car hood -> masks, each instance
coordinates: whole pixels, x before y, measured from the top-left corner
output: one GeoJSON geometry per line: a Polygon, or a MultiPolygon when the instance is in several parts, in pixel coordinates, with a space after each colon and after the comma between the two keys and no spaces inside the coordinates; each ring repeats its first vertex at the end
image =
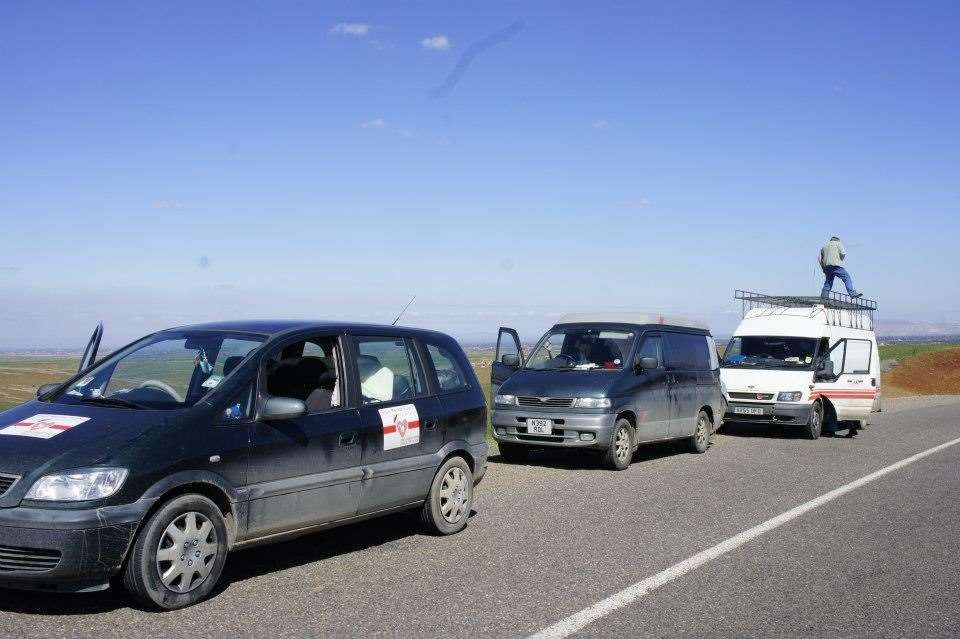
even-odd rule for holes
{"type": "Polygon", "coordinates": [[[524,369],[516,373],[504,382],[499,391],[502,394],[542,397],[605,397],[619,376],[619,371],[596,370],[592,371],[562,370],[549,370],[545,371],[524,369]]]}
{"type": "Polygon", "coordinates": [[[25,476],[107,463],[122,448],[164,421],[165,413],[158,411],[122,409],[33,401],[0,413],[0,473],[25,476]]]}
{"type": "Polygon", "coordinates": [[[808,370],[756,369],[728,368],[722,368],[720,374],[722,383],[726,392],[768,393],[777,393],[785,391],[800,391],[807,392],[812,381],[812,371],[808,370]]]}

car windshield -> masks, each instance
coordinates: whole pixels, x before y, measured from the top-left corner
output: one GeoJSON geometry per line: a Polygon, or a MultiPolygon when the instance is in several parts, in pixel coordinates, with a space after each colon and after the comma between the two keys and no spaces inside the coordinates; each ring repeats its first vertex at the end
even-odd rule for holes
{"type": "Polygon", "coordinates": [[[813,338],[770,336],[735,336],[730,341],[724,354],[723,367],[780,368],[810,368],[816,355],[817,339],[813,338]]]}
{"type": "Polygon", "coordinates": [[[635,332],[597,327],[574,327],[569,328],[554,328],[543,337],[533,351],[525,368],[537,370],[619,370],[623,368],[625,360],[631,349],[635,336],[635,332]]]}
{"type": "Polygon", "coordinates": [[[174,409],[191,407],[214,389],[255,349],[263,343],[263,337],[249,335],[208,331],[165,332],[144,339],[110,356],[71,384],[53,399],[65,403],[90,403],[123,408],[174,409]]]}

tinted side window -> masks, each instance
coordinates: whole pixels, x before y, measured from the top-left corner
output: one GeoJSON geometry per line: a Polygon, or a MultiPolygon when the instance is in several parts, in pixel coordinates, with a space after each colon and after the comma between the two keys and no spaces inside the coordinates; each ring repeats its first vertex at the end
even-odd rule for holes
{"type": "Polygon", "coordinates": [[[357,337],[357,365],[360,380],[362,401],[367,404],[414,398],[423,394],[423,375],[406,339],[383,337],[357,337]]]}
{"type": "Polygon", "coordinates": [[[667,353],[666,362],[668,367],[680,370],[711,370],[711,360],[706,339],[703,336],[677,333],[667,333],[666,337],[667,343],[667,353]]]}
{"type": "Polygon", "coordinates": [[[663,362],[661,342],[661,336],[657,335],[652,335],[644,338],[637,355],[637,360],[646,357],[651,357],[656,359],[658,363],[658,368],[663,366],[663,362]]]}
{"type": "Polygon", "coordinates": [[[432,344],[427,344],[427,350],[434,367],[436,374],[436,381],[441,391],[451,391],[467,387],[466,377],[456,359],[450,351],[442,347],[432,344]]]}

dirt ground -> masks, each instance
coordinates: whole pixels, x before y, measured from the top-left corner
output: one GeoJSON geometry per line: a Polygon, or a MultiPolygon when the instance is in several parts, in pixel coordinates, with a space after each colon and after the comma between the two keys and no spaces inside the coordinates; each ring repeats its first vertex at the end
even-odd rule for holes
{"type": "Polygon", "coordinates": [[[914,395],[951,395],[960,394],[960,348],[948,348],[943,350],[921,354],[905,360],[891,371],[884,374],[883,385],[885,396],[914,395]]]}

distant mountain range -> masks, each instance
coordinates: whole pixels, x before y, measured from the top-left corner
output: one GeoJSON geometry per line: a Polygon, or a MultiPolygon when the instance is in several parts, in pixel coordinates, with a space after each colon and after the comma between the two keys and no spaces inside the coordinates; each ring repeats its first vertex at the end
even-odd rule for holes
{"type": "Polygon", "coordinates": [[[877,335],[884,337],[943,337],[960,335],[960,323],[928,322],[880,318],[877,324],[877,335]]]}

